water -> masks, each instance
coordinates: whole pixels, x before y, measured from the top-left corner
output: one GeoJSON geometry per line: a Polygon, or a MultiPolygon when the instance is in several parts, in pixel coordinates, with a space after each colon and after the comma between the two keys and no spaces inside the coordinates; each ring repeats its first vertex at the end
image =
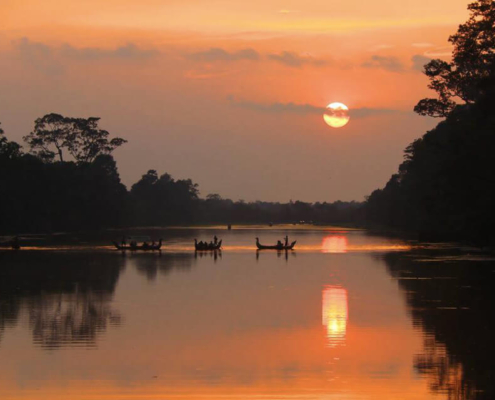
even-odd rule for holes
{"type": "Polygon", "coordinates": [[[493,313],[494,297],[491,293],[495,262],[482,254],[445,245],[425,245],[343,229],[297,229],[286,227],[279,229],[189,229],[137,231],[166,241],[163,252],[123,254],[108,246],[110,238],[118,238],[121,232],[110,232],[99,238],[69,237],[29,242],[29,250],[0,252],[0,399],[457,399],[493,399],[493,313]],[[271,244],[287,234],[298,243],[294,252],[255,251],[254,238],[259,235],[261,243],[271,244]],[[191,239],[208,240],[215,234],[225,242],[224,251],[216,254],[194,254],[191,239]]]}

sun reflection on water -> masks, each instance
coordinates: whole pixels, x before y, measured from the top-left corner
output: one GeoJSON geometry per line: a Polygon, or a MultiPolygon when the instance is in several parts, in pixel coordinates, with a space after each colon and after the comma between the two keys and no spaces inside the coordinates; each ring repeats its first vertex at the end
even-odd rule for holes
{"type": "Polygon", "coordinates": [[[322,242],[322,253],[346,253],[348,249],[348,241],[346,236],[338,236],[332,235],[324,238],[322,242]]]}
{"type": "Polygon", "coordinates": [[[347,290],[338,286],[326,286],[322,293],[322,324],[326,327],[327,331],[328,347],[335,347],[338,345],[344,345],[345,343],[348,315],[348,311],[347,290]]]}

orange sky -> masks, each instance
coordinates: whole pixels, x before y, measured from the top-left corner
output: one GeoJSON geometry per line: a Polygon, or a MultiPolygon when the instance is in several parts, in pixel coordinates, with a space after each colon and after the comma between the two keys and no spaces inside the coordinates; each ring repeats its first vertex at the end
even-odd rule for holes
{"type": "Polygon", "coordinates": [[[200,185],[201,195],[216,192],[225,197],[284,201],[299,199],[308,201],[361,200],[374,189],[383,185],[401,162],[404,147],[434,125],[435,121],[413,115],[411,111],[416,101],[428,95],[427,80],[417,69],[431,57],[448,57],[447,37],[467,18],[466,1],[453,0],[431,1],[299,1],[166,1],[152,0],[130,1],[70,1],[4,0],[0,5],[3,24],[0,28],[0,120],[8,137],[18,141],[32,129],[34,119],[52,111],[70,116],[100,116],[102,127],[130,141],[115,153],[123,180],[129,186],[149,169],[170,173],[177,178],[191,178],[200,185]],[[344,102],[351,110],[351,122],[337,131],[324,124],[320,109],[335,101],[344,102]]]}

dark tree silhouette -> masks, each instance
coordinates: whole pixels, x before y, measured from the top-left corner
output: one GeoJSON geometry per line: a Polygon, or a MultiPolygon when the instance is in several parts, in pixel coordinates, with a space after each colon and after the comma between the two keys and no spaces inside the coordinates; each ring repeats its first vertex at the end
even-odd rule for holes
{"type": "Polygon", "coordinates": [[[91,117],[86,119],[84,118],[72,118],[52,113],[36,120],[34,130],[28,135],[23,138],[29,146],[31,153],[36,155],[44,161],[53,161],[57,155],[60,162],[64,162],[64,149],[78,162],[92,162],[100,155],[109,154],[127,141],[119,137],[108,140],[109,132],[98,128],[98,122],[100,118],[91,117]]]}
{"type": "Polygon", "coordinates": [[[477,101],[483,93],[484,81],[494,74],[495,66],[495,0],[479,0],[468,5],[471,15],[467,22],[459,26],[457,33],[449,37],[449,41],[454,45],[452,61],[448,62],[437,59],[430,61],[424,68],[424,72],[430,80],[429,88],[437,92],[439,98],[435,99],[429,98],[423,99],[415,106],[414,110],[421,115],[426,115],[434,117],[446,117],[457,105],[460,101],[466,104],[471,104],[477,101]]]}
{"type": "Polygon", "coordinates": [[[431,80],[430,87],[438,91],[439,99],[426,99],[419,103],[415,110],[421,114],[447,117],[433,129],[407,147],[404,156],[405,160],[399,167],[398,173],[392,176],[384,189],[374,191],[367,200],[366,215],[369,223],[384,225],[416,233],[424,240],[466,240],[482,246],[495,243],[495,234],[492,229],[495,222],[492,206],[495,201],[495,179],[493,175],[493,155],[495,151],[495,1],[484,0],[470,4],[471,18],[449,39],[454,45],[454,54],[451,64],[435,59],[426,66],[426,71],[431,80]],[[464,104],[455,103],[459,98],[464,104]]]}
{"type": "Polygon", "coordinates": [[[20,156],[21,152],[21,146],[14,142],[8,141],[8,139],[4,136],[4,132],[0,125],[0,158],[9,159],[14,158],[20,156]]]}

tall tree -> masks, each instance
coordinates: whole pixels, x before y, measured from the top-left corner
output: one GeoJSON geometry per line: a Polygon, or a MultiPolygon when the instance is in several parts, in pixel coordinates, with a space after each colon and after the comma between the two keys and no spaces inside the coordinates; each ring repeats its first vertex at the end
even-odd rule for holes
{"type": "Polygon", "coordinates": [[[65,117],[59,114],[52,113],[36,120],[34,130],[28,135],[23,138],[29,146],[32,154],[34,154],[45,161],[53,161],[58,155],[59,161],[64,161],[64,149],[78,162],[92,162],[100,155],[109,154],[118,147],[127,142],[127,141],[121,138],[115,138],[109,139],[109,131],[99,129],[98,124],[99,118],[94,117],[86,118],[75,118],[65,117]]]}
{"type": "Polygon", "coordinates": [[[19,156],[21,153],[21,146],[15,142],[10,141],[4,136],[4,132],[0,125],[0,157],[7,158],[11,158],[19,156]]]}
{"type": "Polygon", "coordinates": [[[438,59],[433,60],[424,66],[424,72],[430,80],[429,88],[437,92],[438,99],[427,98],[420,100],[414,109],[417,113],[434,117],[446,117],[459,103],[471,104],[477,101],[483,93],[484,82],[495,75],[495,0],[478,0],[468,5],[471,15],[467,22],[459,26],[457,33],[449,37],[449,41],[454,46],[451,63],[438,59]]]}

